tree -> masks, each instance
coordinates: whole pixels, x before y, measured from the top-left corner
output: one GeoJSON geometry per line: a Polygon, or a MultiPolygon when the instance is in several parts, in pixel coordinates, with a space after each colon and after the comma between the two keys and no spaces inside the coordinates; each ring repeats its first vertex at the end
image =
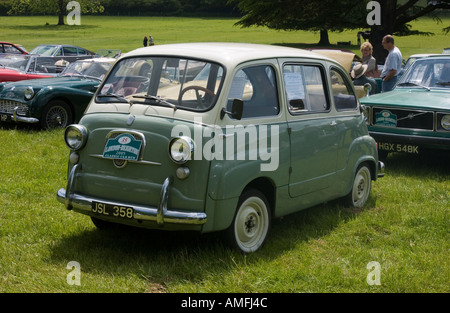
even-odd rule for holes
{"type": "MultiPolygon", "coordinates": [[[[235,3],[239,9],[244,15],[237,24],[243,27],[256,26],[264,26],[272,29],[287,30],[303,30],[320,31],[320,38],[319,45],[329,44],[328,31],[342,31],[346,29],[354,29],[369,28],[367,17],[371,10],[366,7],[370,0],[359,1],[353,0],[280,0],[276,1],[268,0],[229,0],[229,3],[235,3]]],[[[436,0],[432,1],[422,0],[377,0],[381,8],[381,25],[372,25],[370,41],[373,45],[375,58],[383,63],[387,54],[381,45],[382,37],[388,34],[399,35],[420,34],[421,32],[411,30],[408,23],[422,16],[431,14],[438,9],[450,9],[449,0],[436,0]]],[[[443,29],[448,32],[449,28],[443,29]]]]}
{"type": "MultiPolygon", "coordinates": [[[[22,14],[26,15],[35,14],[53,14],[58,16],[58,25],[64,25],[64,18],[67,14],[67,4],[72,0],[14,0],[12,7],[8,14],[12,15],[15,14],[22,14]]],[[[76,0],[81,6],[81,13],[100,13],[104,11],[104,7],[101,5],[100,0],[76,0]]]]}
{"type": "Polygon", "coordinates": [[[376,58],[378,63],[383,63],[388,53],[381,45],[382,38],[388,34],[400,36],[405,36],[415,34],[431,35],[432,34],[410,29],[412,28],[408,23],[421,17],[427,15],[431,15],[437,20],[439,20],[437,16],[432,13],[439,9],[450,9],[450,0],[435,1],[411,0],[406,1],[388,0],[378,0],[381,8],[381,21],[380,25],[372,25],[370,38],[369,40],[374,48],[373,55],[376,58]]]}
{"type": "Polygon", "coordinates": [[[342,31],[345,29],[355,29],[361,27],[361,21],[365,20],[367,14],[365,1],[345,0],[280,0],[276,1],[270,0],[230,0],[230,3],[236,3],[238,8],[244,15],[237,24],[243,27],[258,26],[265,26],[272,29],[285,30],[307,30],[320,32],[320,45],[330,45],[328,31],[342,31]]]}

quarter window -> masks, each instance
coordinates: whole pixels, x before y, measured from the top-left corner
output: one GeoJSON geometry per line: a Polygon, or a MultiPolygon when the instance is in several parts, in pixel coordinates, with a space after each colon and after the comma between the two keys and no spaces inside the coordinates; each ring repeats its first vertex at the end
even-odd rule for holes
{"type": "Polygon", "coordinates": [[[324,80],[323,77],[323,72],[319,66],[313,65],[287,64],[283,68],[283,73],[287,100],[289,109],[291,113],[316,112],[324,112],[329,110],[329,104],[326,97],[324,80]]]}
{"type": "Polygon", "coordinates": [[[337,110],[352,110],[357,108],[357,102],[356,97],[352,88],[348,80],[344,76],[341,72],[335,69],[331,69],[330,74],[331,74],[332,90],[335,106],[337,110]]]}

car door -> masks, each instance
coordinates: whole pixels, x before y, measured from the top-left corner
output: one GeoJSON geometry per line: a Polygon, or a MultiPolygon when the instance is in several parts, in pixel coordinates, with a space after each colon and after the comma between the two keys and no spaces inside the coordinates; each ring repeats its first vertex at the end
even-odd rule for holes
{"type": "Polygon", "coordinates": [[[291,164],[289,180],[289,193],[291,197],[295,197],[320,192],[323,196],[333,182],[336,170],[337,142],[336,137],[337,131],[335,117],[331,109],[330,99],[328,92],[325,68],[321,64],[297,63],[284,63],[283,68],[283,73],[288,111],[287,121],[290,132],[290,148],[291,164]]]}

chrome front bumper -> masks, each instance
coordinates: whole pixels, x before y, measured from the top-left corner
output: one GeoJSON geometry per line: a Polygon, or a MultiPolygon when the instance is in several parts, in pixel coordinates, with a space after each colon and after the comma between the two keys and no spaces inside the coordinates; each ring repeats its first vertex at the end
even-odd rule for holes
{"type": "Polygon", "coordinates": [[[18,112],[18,108],[16,107],[12,113],[4,113],[0,112],[1,120],[2,121],[12,121],[17,123],[20,122],[34,124],[39,123],[39,119],[31,117],[27,117],[19,115],[18,112]]]}
{"type": "Polygon", "coordinates": [[[201,225],[206,223],[207,217],[205,212],[190,212],[173,210],[169,210],[167,206],[169,194],[168,190],[174,178],[167,177],[162,186],[160,196],[160,201],[158,207],[145,206],[128,203],[120,203],[72,193],[70,191],[72,188],[76,172],[82,167],[79,165],[75,165],[72,169],[68,177],[67,190],[61,188],[57,193],[57,200],[63,204],[64,204],[67,210],[75,209],[75,210],[88,215],[95,216],[92,212],[92,202],[99,202],[126,207],[132,207],[134,211],[133,219],[145,221],[153,221],[160,225],[167,223],[197,225],[201,225]]]}

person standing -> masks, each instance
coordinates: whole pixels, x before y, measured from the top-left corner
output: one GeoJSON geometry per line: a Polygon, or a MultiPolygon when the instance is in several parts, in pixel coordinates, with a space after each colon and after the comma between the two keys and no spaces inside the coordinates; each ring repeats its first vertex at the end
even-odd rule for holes
{"type": "Polygon", "coordinates": [[[153,46],[154,45],[154,41],[152,36],[150,34],[149,39],[149,46],[153,46]]]}
{"type": "Polygon", "coordinates": [[[402,55],[400,51],[394,44],[394,39],[391,35],[387,35],[383,37],[382,44],[383,48],[389,51],[388,55],[385,62],[384,67],[381,73],[382,83],[382,92],[386,92],[393,89],[397,81],[399,72],[400,72],[402,64],[402,55]]]}
{"type": "Polygon", "coordinates": [[[148,40],[146,36],[145,35],[143,42],[143,46],[146,47],[147,47],[147,44],[148,40]]]}

